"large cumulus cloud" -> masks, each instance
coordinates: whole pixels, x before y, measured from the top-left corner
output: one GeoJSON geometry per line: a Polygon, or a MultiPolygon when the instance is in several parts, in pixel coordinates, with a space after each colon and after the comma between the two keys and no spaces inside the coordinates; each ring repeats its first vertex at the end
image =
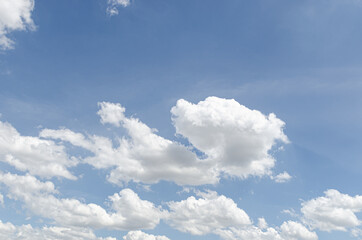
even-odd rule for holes
{"type": "Polygon", "coordinates": [[[103,124],[111,124],[117,127],[123,127],[129,135],[116,139],[119,147],[115,147],[111,139],[100,136],[90,135],[86,136],[67,129],[54,130],[50,129],[44,129],[39,136],[46,138],[59,139],[89,150],[92,154],[83,160],[97,168],[106,168],[111,169],[108,180],[121,185],[130,181],[141,182],[149,184],[156,183],[161,180],[172,181],[180,185],[200,185],[217,183],[223,175],[244,178],[252,175],[257,176],[270,175],[275,162],[274,158],[270,155],[270,151],[277,142],[287,143],[288,139],[283,132],[284,123],[273,114],[266,116],[258,111],[249,109],[233,100],[224,99],[215,97],[210,97],[203,101],[193,104],[181,99],[171,110],[173,123],[176,129],[176,133],[188,139],[192,146],[186,146],[176,141],[166,139],[158,135],[156,131],[136,118],[125,116],[125,108],[119,104],[105,102],[99,103],[100,109],[98,113],[103,124]]]}

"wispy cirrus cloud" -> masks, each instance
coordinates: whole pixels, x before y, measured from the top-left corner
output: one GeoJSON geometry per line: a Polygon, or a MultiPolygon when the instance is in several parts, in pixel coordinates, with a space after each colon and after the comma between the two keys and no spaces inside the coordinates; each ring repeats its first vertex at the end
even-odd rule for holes
{"type": "Polygon", "coordinates": [[[116,15],[118,15],[118,8],[121,7],[126,7],[130,5],[131,1],[129,0],[107,0],[107,5],[108,3],[107,10],[107,14],[111,16],[116,15]]]}

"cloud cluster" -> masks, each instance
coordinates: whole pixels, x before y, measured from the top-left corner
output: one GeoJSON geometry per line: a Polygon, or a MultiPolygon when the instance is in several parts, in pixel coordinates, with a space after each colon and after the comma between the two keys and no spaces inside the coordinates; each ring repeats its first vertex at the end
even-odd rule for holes
{"type": "Polygon", "coordinates": [[[358,195],[354,197],[350,196],[346,194],[343,194],[336,190],[331,189],[326,191],[325,192],[325,196],[319,197],[308,201],[303,203],[301,210],[305,222],[312,227],[324,231],[331,231],[333,230],[346,231],[351,228],[357,227],[361,225],[361,220],[359,220],[356,214],[362,211],[362,196],[358,195]]]}
{"type": "Polygon", "coordinates": [[[0,1],[0,49],[9,49],[13,48],[14,42],[7,35],[14,31],[34,30],[35,26],[33,21],[31,17],[32,12],[34,8],[34,0],[12,0],[10,1],[0,1]]]}
{"type": "MultiPolygon", "coordinates": [[[[269,227],[264,218],[259,219],[258,224],[254,224],[246,212],[231,199],[212,191],[201,192],[194,189],[195,195],[183,200],[166,202],[163,208],[155,206],[152,202],[140,199],[136,193],[127,187],[107,198],[107,209],[97,204],[87,203],[71,198],[60,198],[60,194],[52,182],[37,179],[35,175],[42,178],[61,177],[71,179],[77,179],[68,170],[80,163],[87,163],[98,169],[105,169],[109,171],[108,180],[113,183],[124,185],[130,181],[151,184],[164,180],[174,182],[179,185],[199,185],[216,183],[223,177],[246,178],[250,176],[262,176],[267,175],[277,182],[286,182],[292,178],[286,171],[273,177],[271,170],[276,160],[269,153],[278,142],[289,143],[283,132],[284,123],[273,114],[266,116],[258,111],[249,109],[233,100],[211,97],[195,104],[180,99],[171,110],[173,123],[179,136],[188,140],[189,146],[159,136],[156,130],[151,128],[137,118],[125,116],[125,107],[119,104],[104,102],[99,103],[98,115],[102,124],[108,124],[125,129],[128,135],[115,139],[94,135],[86,135],[64,128],[56,130],[43,129],[37,137],[22,136],[8,123],[0,122],[0,160],[13,166],[26,174],[0,173],[0,184],[7,188],[6,197],[23,203],[24,209],[59,226],[53,227],[34,228],[29,225],[15,226],[10,223],[0,223],[0,236],[24,236],[36,239],[89,239],[100,240],[91,229],[130,230],[122,239],[127,240],[169,240],[164,236],[155,236],[138,230],[155,228],[162,220],[174,229],[194,235],[215,234],[226,240],[247,239],[300,240],[315,240],[319,237],[306,226],[326,231],[352,229],[352,234],[359,235],[360,221],[355,214],[362,210],[362,200],[360,196],[352,197],[342,194],[335,190],[326,190],[326,196],[304,202],[301,211],[303,215],[302,222],[287,221],[276,227],[269,227]],[[91,154],[78,158],[68,155],[64,142],[87,150],[91,154]]],[[[0,203],[4,202],[2,193],[0,203]]]]}
{"type": "Polygon", "coordinates": [[[3,223],[0,219],[0,239],[23,240],[50,240],[48,239],[55,240],[117,240],[111,237],[103,238],[96,237],[96,235],[89,229],[76,228],[58,227],[53,227],[33,228],[30,224],[26,225],[16,226],[9,222],[3,223]]]}
{"type": "MultiPolygon", "coordinates": [[[[288,240],[293,239],[316,240],[317,236],[300,223],[289,221],[276,228],[269,227],[264,219],[260,219],[257,226],[253,224],[246,212],[237,206],[235,202],[231,199],[212,191],[196,192],[197,197],[191,196],[184,200],[178,201],[173,201],[166,203],[168,210],[157,207],[149,201],[141,200],[135,192],[127,188],[108,197],[110,212],[98,205],[83,203],[76,199],[58,198],[58,192],[53,183],[49,181],[43,182],[28,174],[23,176],[9,173],[0,173],[0,183],[6,186],[7,190],[6,196],[11,199],[23,202],[23,206],[32,213],[45,219],[50,219],[61,227],[44,227],[40,229],[35,229],[28,225],[17,227],[8,222],[0,225],[0,236],[22,236],[21,233],[30,240],[33,235],[40,239],[87,239],[98,239],[90,229],[136,230],[141,229],[154,229],[162,219],[169,225],[177,230],[195,235],[217,234],[224,239],[275,239],[288,240]]],[[[156,236],[139,231],[132,231],[122,238],[128,240],[168,240],[166,236],[156,236]]]]}
{"type": "Polygon", "coordinates": [[[126,7],[130,5],[131,1],[129,0],[107,0],[108,7],[107,8],[107,14],[111,16],[116,15],[118,15],[118,7],[126,7]]]}
{"type": "Polygon", "coordinates": [[[157,236],[150,234],[145,233],[141,231],[131,231],[130,233],[129,231],[127,235],[123,237],[123,240],[171,240],[165,236],[157,236]]]}
{"type": "Polygon", "coordinates": [[[258,111],[249,109],[232,100],[210,97],[203,101],[193,104],[181,99],[171,110],[173,123],[178,134],[188,139],[192,146],[186,146],[175,141],[168,140],[156,134],[156,130],[152,129],[138,119],[124,116],[125,108],[118,104],[106,102],[99,103],[100,109],[98,113],[103,124],[111,124],[117,127],[123,127],[129,135],[118,139],[118,147],[114,147],[111,139],[99,136],[88,136],[65,129],[53,130],[47,129],[41,130],[40,137],[58,139],[69,142],[73,145],[89,150],[93,155],[84,159],[85,162],[97,168],[111,168],[108,181],[121,185],[130,181],[152,184],[161,180],[172,181],[179,185],[193,185],[216,184],[223,175],[244,178],[252,175],[257,176],[270,175],[275,159],[268,153],[277,142],[287,143],[288,139],[283,132],[284,123],[273,114],[266,116],[258,111]],[[196,153],[195,149],[202,151],[201,155],[196,153]]]}
{"type": "Polygon", "coordinates": [[[201,194],[203,197],[197,199],[193,196],[179,202],[172,202],[168,203],[169,208],[170,208],[169,223],[172,227],[181,231],[190,233],[194,235],[202,235],[214,232],[217,229],[223,229],[231,227],[244,226],[250,225],[251,221],[249,217],[242,209],[238,208],[235,202],[231,199],[224,196],[218,196],[216,192],[210,192],[207,194],[201,194]]]}
{"type": "Polygon", "coordinates": [[[71,174],[67,168],[77,165],[77,159],[73,157],[69,158],[67,155],[63,146],[57,144],[50,140],[41,139],[37,137],[21,136],[14,127],[9,124],[0,121],[0,161],[10,164],[18,170],[28,172],[34,175],[47,178],[54,177],[63,177],[69,179],[76,180],[75,176],[71,174]]]}
{"type": "MultiPolygon", "coordinates": [[[[116,238],[110,237],[103,238],[101,237],[97,237],[91,229],[83,228],[66,227],[50,226],[52,227],[45,226],[41,228],[35,228],[29,224],[25,225],[17,226],[9,222],[3,223],[0,219],[0,239],[25,240],[116,240],[116,238]]],[[[141,231],[130,231],[123,238],[123,240],[171,240],[164,236],[156,236],[151,234],[147,234],[141,231]]]]}
{"type": "Polygon", "coordinates": [[[306,227],[301,224],[297,222],[292,221],[288,221],[283,223],[280,227],[276,228],[268,227],[264,229],[255,226],[251,226],[246,228],[232,228],[225,230],[219,230],[216,232],[222,239],[227,240],[247,240],[251,239],[266,240],[317,240],[318,238],[317,233],[309,231],[306,227]]]}
{"type": "Polygon", "coordinates": [[[158,224],[164,213],[158,208],[154,206],[151,202],[140,199],[137,194],[130,189],[124,189],[108,198],[111,205],[111,211],[108,212],[100,206],[95,204],[85,204],[76,199],[60,198],[56,198],[57,191],[51,181],[43,182],[30,175],[21,176],[15,174],[7,173],[5,174],[0,174],[0,183],[4,184],[8,189],[7,197],[23,202],[25,207],[34,214],[45,218],[50,219],[63,226],[89,228],[97,229],[102,228],[120,230],[146,229],[153,228],[158,224]]]}
{"type": "Polygon", "coordinates": [[[195,105],[183,99],[177,101],[177,104],[171,110],[173,123],[176,129],[176,133],[188,139],[191,144],[206,155],[209,160],[214,162],[219,171],[223,172],[231,176],[235,176],[245,178],[251,175],[255,175],[259,176],[270,173],[269,171],[274,165],[275,160],[269,153],[274,144],[278,141],[288,144],[288,140],[283,131],[285,123],[276,117],[273,113],[266,116],[256,110],[251,110],[232,99],[224,99],[216,97],[209,97],[195,105]]]}
{"type": "Polygon", "coordinates": [[[218,234],[222,239],[229,240],[247,240],[251,239],[266,240],[314,240],[318,239],[316,233],[311,231],[300,223],[292,221],[285,222],[279,227],[275,228],[269,227],[264,218],[260,218],[257,226],[252,224],[252,222],[244,210],[240,209],[233,200],[222,195],[219,195],[215,192],[209,191],[205,193],[197,193],[200,197],[197,199],[193,196],[178,202],[169,202],[168,204],[170,211],[167,221],[172,227],[180,231],[189,233],[195,235],[218,234]]]}

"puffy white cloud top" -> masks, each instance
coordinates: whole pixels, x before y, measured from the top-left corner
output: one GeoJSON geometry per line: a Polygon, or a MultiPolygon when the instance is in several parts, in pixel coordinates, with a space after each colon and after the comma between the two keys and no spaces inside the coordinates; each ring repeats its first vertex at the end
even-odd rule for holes
{"type": "Polygon", "coordinates": [[[325,192],[325,196],[316,198],[303,203],[301,210],[305,222],[314,228],[316,228],[325,231],[329,231],[336,230],[345,231],[349,228],[360,226],[361,222],[355,214],[362,211],[362,196],[358,195],[354,197],[350,196],[346,194],[343,194],[336,190],[331,189],[326,191],[325,192]]]}
{"type": "Polygon", "coordinates": [[[93,228],[97,229],[102,228],[122,230],[130,230],[154,228],[159,222],[164,213],[150,202],[139,198],[137,194],[130,189],[124,189],[117,193],[109,197],[112,209],[113,210],[108,212],[103,208],[96,204],[85,204],[76,199],[62,198],[56,198],[57,191],[54,187],[53,183],[49,182],[41,182],[34,177],[29,175],[23,176],[8,173],[6,174],[0,174],[0,182],[8,187],[8,197],[15,200],[22,201],[27,209],[36,215],[53,220],[60,225],[71,227],[93,228]]]}
{"type": "Polygon", "coordinates": [[[13,31],[20,31],[28,29],[32,30],[36,28],[31,17],[31,14],[34,8],[34,0],[1,0],[0,3],[0,49],[9,49],[13,48],[14,42],[6,35],[13,31]]]}
{"type": "Polygon", "coordinates": [[[266,116],[258,111],[249,109],[232,100],[210,97],[196,105],[179,99],[176,106],[172,108],[172,119],[178,134],[187,138],[194,147],[202,152],[202,156],[197,155],[191,147],[164,138],[156,134],[156,131],[138,119],[124,116],[125,108],[118,104],[106,102],[99,103],[100,109],[98,113],[103,124],[107,123],[126,129],[128,136],[117,139],[119,143],[119,147],[114,147],[111,139],[99,136],[85,136],[80,133],[76,133],[68,129],[55,130],[45,129],[40,133],[40,137],[58,139],[89,150],[93,154],[83,160],[97,168],[110,168],[109,181],[121,185],[130,181],[141,182],[149,184],[156,183],[161,180],[172,181],[180,185],[193,185],[216,184],[223,175],[245,178],[251,175],[257,176],[270,175],[275,159],[268,153],[277,141],[287,144],[288,140],[283,131],[284,123],[273,114],[266,116]]]}
{"type": "Polygon", "coordinates": [[[14,166],[17,170],[29,172],[33,175],[49,178],[50,177],[63,177],[69,179],[77,179],[66,168],[74,166],[77,164],[77,159],[73,157],[69,158],[67,155],[63,146],[57,144],[50,140],[41,139],[37,137],[21,136],[14,127],[9,124],[0,121],[0,160],[14,166]]]}
{"type": "Polygon", "coordinates": [[[217,230],[232,227],[243,227],[251,224],[251,221],[248,215],[242,209],[238,208],[236,204],[233,200],[222,195],[218,196],[215,192],[209,192],[212,194],[202,194],[203,197],[197,199],[193,196],[179,202],[172,202],[168,203],[170,210],[169,218],[168,220],[171,226],[181,231],[190,233],[196,235],[202,235],[214,232],[217,230]]]}
{"type": "Polygon", "coordinates": [[[193,146],[206,154],[208,159],[212,160],[219,170],[230,175],[244,178],[250,175],[261,175],[268,174],[270,170],[274,165],[274,159],[269,152],[277,140],[286,143],[289,141],[283,131],[285,123],[276,117],[275,114],[264,115],[259,111],[249,109],[232,99],[226,99],[215,97],[209,97],[197,104],[193,104],[182,99],[177,101],[177,104],[171,109],[173,123],[176,129],[176,133],[181,135],[188,139],[193,146]]]}
{"type": "Polygon", "coordinates": [[[171,240],[165,236],[157,236],[150,234],[145,233],[141,231],[131,231],[130,233],[129,231],[127,235],[123,237],[123,240],[171,240]]]}
{"type": "Polygon", "coordinates": [[[222,230],[215,231],[222,239],[227,240],[248,240],[252,239],[263,240],[316,240],[319,238],[315,232],[312,232],[300,223],[292,221],[287,221],[289,222],[284,222],[281,226],[276,228],[268,227],[264,229],[255,226],[251,226],[243,228],[233,228],[222,230]]]}
{"type": "Polygon", "coordinates": [[[76,228],[58,227],[53,227],[33,228],[30,224],[26,225],[16,226],[9,222],[3,223],[0,219],[0,239],[23,240],[117,240],[111,237],[103,238],[99,238],[89,229],[76,228]]]}

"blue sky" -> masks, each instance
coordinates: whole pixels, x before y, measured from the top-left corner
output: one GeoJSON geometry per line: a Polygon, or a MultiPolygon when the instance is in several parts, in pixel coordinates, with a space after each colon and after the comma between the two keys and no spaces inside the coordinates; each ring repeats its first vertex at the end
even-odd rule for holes
{"type": "Polygon", "coordinates": [[[218,1],[100,0],[80,1],[0,0],[0,239],[108,239],[140,240],[223,239],[362,239],[361,152],[362,118],[361,44],[362,2],[355,0],[252,1],[242,0],[218,1]]]}

